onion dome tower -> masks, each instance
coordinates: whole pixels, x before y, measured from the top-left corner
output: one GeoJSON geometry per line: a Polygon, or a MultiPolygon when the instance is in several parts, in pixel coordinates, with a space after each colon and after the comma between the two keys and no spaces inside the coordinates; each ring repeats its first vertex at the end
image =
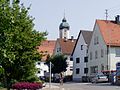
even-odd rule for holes
{"type": "Polygon", "coordinates": [[[69,31],[70,27],[68,23],[67,22],[66,18],[64,17],[62,20],[62,22],[59,27],[59,38],[66,39],[70,38],[69,37],[69,31]]]}

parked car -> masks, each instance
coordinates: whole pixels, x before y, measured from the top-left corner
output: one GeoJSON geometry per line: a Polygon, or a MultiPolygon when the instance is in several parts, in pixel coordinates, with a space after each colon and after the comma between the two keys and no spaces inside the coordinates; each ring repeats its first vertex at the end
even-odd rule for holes
{"type": "Polygon", "coordinates": [[[92,78],[91,81],[93,83],[105,82],[109,82],[108,81],[107,75],[106,77],[104,74],[96,74],[98,75],[94,75],[96,76],[92,78]]]}

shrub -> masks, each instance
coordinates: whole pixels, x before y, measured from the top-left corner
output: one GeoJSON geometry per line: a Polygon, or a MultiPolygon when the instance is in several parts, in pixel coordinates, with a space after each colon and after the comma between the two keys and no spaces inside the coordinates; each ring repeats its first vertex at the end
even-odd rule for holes
{"type": "Polygon", "coordinates": [[[23,89],[34,90],[43,88],[42,87],[42,83],[34,82],[35,83],[23,82],[20,82],[16,83],[12,85],[12,89],[19,89],[17,90],[23,89]]]}

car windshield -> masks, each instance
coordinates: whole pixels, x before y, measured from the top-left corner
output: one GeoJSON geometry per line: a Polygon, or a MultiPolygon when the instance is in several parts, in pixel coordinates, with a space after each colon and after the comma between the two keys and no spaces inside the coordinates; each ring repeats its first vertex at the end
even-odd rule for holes
{"type": "Polygon", "coordinates": [[[101,78],[99,77],[104,78],[102,77],[106,78],[108,76],[102,75],[97,75],[97,77],[101,78]]]}
{"type": "Polygon", "coordinates": [[[106,75],[97,75],[100,77],[104,77],[106,75]]]}

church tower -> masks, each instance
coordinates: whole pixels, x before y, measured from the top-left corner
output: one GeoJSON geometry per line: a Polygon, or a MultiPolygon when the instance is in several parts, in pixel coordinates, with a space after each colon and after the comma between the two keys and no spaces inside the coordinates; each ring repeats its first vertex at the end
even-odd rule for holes
{"type": "Polygon", "coordinates": [[[64,17],[62,20],[62,22],[59,27],[59,38],[64,39],[69,39],[69,31],[70,27],[68,23],[67,22],[66,18],[64,17]]]}

